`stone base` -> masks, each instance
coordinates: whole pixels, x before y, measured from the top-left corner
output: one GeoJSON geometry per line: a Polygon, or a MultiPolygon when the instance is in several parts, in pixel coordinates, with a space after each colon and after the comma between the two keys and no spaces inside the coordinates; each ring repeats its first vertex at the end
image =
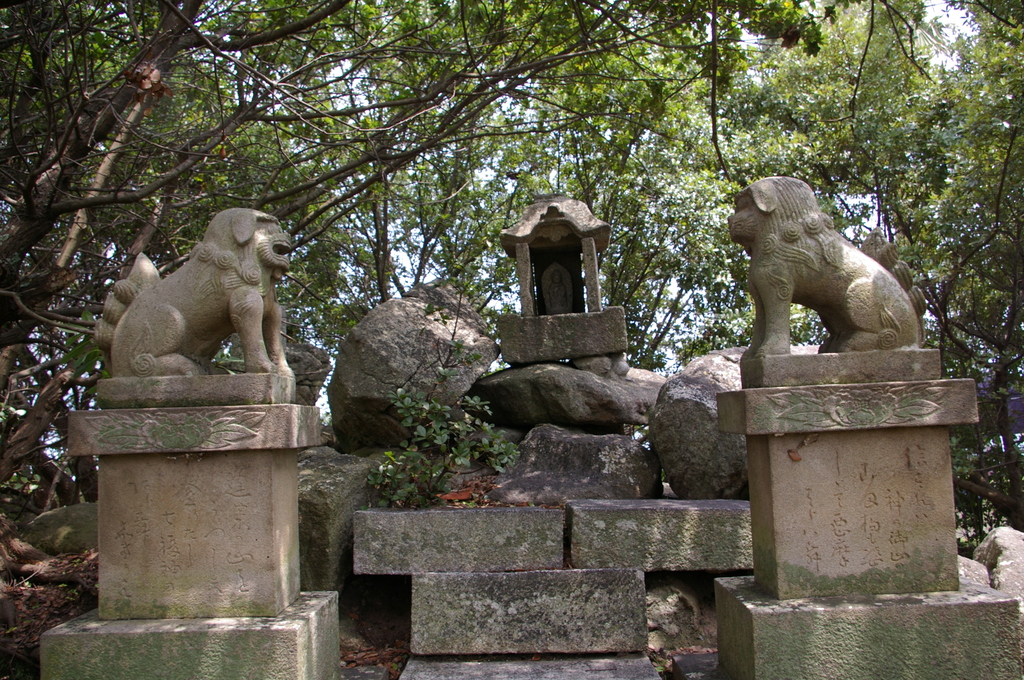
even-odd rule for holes
{"type": "Polygon", "coordinates": [[[628,349],[624,311],[622,307],[609,307],[599,312],[532,316],[506,315],[499,317],[497,323],[503,360],[511,364],[524,364],[623,353],[628,349]]]}
{"type": "Polygon", "coordinates": [[[563,570],[496,573],[436,573],[412,575],[412,621],[411,652],[421,655],[468,654],[586,653],[633,652],[645,649],[647,641],[646,598],[643,572],[636,570],[563,570]]]}
{"type": "Polygon", "coordinates": [[[493,660],[477,661],[461,661],[426,658],[414,658],[410,660],[402,674],[402,680],[629,680],[660,680],[660,676],[644,654],[627,654],[627,655],[536,660],[508,659],[497,658],[493,660]]]}
{"type": "Polygon", "coordinates": [[[284,377],[274,374],[243,373],[231,375],[171,376],[140,378],[112,378],[99,381],[97,385],[97,401],[99,406],[104,409],[174,407],[191,407],[266,404],[282,404],[294,402],[296,386],[294,377],[284,377]]]}
{"type": "Polygon", "coordinates": [[[749,502],[736,500],[708,500],[645,499],[641,500],[572,500],[567,503],[567,521],[571,529],[571,556],[574,567],[584,569],[609,568],[635,568],[647,571],[730,571],[752,568],[749,502]]]}
{"type": "Polygon", "coordinates": [[[297,466],[295,450],[256,450],[172,456],[157,454],[102,455],[99,467],[99,544],[102,557],[99,573],[99,616],[103,619],[140,619],[277,616],[299,593],[297,483],[297,466]]]}
{"type": "Polygon", "coordinates": [[[772,355],[742,361],[740,365],[743,388],[751,388],[835,384],[868,383],[890,381],[913,381],[936,380],[941,377],[941,363],[939,349],[907,349],[818,354],[818,347],[792,347],[789,355],[772,355]]]}
{"type": "Polygon", "coordinates": [[[337,680],[339,675],[338,602],[336,592],[304,593],[277,618],[239,618],[100,621],[94,611],[47,631],[41,638],[41,680],[337,680]]]}
{"type": "Polygon", "coordinates": [[[1020,632],[1017,600],[1004,593],[965,582],[959,591],[894,595],[875,595],[777,600],[758,587],[752,577],[717,578],[715,584],[718,627],[719,663],[732,680],[877,680],[958,680],[983,677],[987,680],[1021,680],[1020,632]]]}

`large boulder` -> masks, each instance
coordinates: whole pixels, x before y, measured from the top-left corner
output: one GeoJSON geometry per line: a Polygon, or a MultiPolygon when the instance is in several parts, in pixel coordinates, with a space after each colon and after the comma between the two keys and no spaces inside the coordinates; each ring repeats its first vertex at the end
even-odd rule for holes
{"type": "Polygon", "coordinates": [[[990,578],[988,570],[985,565],[977,561],[958,555],[958,573],[961,581],[967,581],[981,585],[986,587],[990,587],[990,578]]]}
{"type": "Polygon", "coordinates": [[[1024,601],[1024,533],[1003,525],[990,532],[974,551],[974,560],[984,565],[989,570],[990,586],[1024,601]]]}
{"type": "Polygon", "coordinates": [[[732,348],[715,352],[690,362],[682,371],[668,380],[661,389],[655,406],[650,415],[649,440],[665,471],[668,482],[675,494],[684,499],[728,499],[747,498],[748,490],[745,438],[741,435],[721,433],[718,429],[716,393],[741,389],[739,361],[744,348],[732,348]]]}
{"type": "Polygon", "coordinates": [[[585,433],[577,429],[545,424],[532,429],[519,445],[519,457],[512,467],[496,479],[498,487],[488,494],[492,499],[508,503],[531,502],[541,504],[560,504],[572,499],[630,499],[656,497],[661,491],[660,470],[656,457],[630,436],[613,434],[597,435],[585,433]]]}
{"type": "Polygon", "coordinates": [[[294,374],[296,383],[296,403],[307,405],[315,405],[325,380],[331,368],[331,359],[329,354],[326,350],[307,343],[287,343],[285,347],[286,360],[294,374]]]}
{"type": "Polygon", "coordinates": [[[493,422],[501,425],[530,427],[545,423],[575,426],[592,426],[613,427],[625,424],[643,425],[647,423],[647,413],[655,401],[665,378],[652,372],[640,369],[630,368],[625,378],[600,376],[592,372],[557,363],[546,363],[503,370],[480,379],[472,387],[470,394],[488,401],[493,412],[493,422]]]}
{"type": "Polygon", "coordinates": [[[367,474],[379,464],[376,460],[341,454],[328,447],[316,447],[300,452],[298,484],[300,565],[301,590],[308,591],[341,590],[352,569],[353,519],[356,511],[368,505],[370,497],[367,474]]]}
{"type": "Polygon", "coordinates": [[[36,517],[21,531],[22,537],[26,542],[42,551],[52,555],[64,553],[79,553],[98,548],[98,516],[96,503],[80,503],[44,512],[36,517]]]}
{"type": "Polygon", "coordinates": [[[688,647],[714,647],[717,635],[713,581],[714,576],[705,572],[670,572],[661,571],[646,574],[648,637],[648,647],[657,651],[676,650],[688,647]]]}
{"type": "Polygon", "coordinates": [[[418,286],[409,291],[404,298],[390,300],[373,309],[342,339],[328,392],[333,424],[341,451],[349,452],[365,446],[392,446],[407,438],[410,434],[401,424],[389,395],[399,388],[432,394],[445,404],[454,405],[498,356],[498,345],[486,335],[486,326],[469,301],[450,288],[418,286]],[[461,342],[465,356],[477,355],[475,362],[460,361],[453,353],[452,342],[461,342]],[[436,385],[439,367],[451,369],[452,373],[442,385],[436,385]]]}

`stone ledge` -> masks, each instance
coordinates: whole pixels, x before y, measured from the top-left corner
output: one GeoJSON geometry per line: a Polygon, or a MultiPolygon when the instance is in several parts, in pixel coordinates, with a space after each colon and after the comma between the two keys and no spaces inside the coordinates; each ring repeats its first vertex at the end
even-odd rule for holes
{"type": "Polygon", "coordinates": [[[69,414],[68,433],[68,452],[75,456],[150,453],[192,453],[273,449],[298,449],[318,445],[320,441],[320,416],[318,407],[290,404],[181,408],[121,409],[73,412],[69,414]]]}
{"type": "Polygon", "coordinates": [[[752,577],[716,578],[715,587],[718,628],[719,663],[732,680],[750,680],[768,678],[799,678],[803,680],[874,680],[881,677],[890,680],[958,680],[982,676],[987,680],[1017,680],[1021,677],[1020,634],[1018,604],[1010,595],[965,582],[959,591],[892,595],[875,595],[775,600],[758,587],[752,577]]]}
{"type": "Polygon", "coordinates": [[[432,572],[492,572],[526,570],[560,569],[563,563],[563,511],[554,509],[516,507],[445,510],[365,510],[356,513],[354,523],[354,572],[358,574],[410,574],[432,572]]]}
{"type": "Polygon", "coordinates": [[[240,680],[337,680],[339,671],[338,654],[338,597],[336,592],[306,592],[278,617],[99,621],[93,611],[46,632],[41,639],[42,680],[240,680]]]}
{"type": "Polygon", "coordinates": [[[627,352],[628,346],[624,310],[620,307],[609,307],[599,312],[533,316],[505,315],[499,317],[497,323],[503,360],[511,364],[525,364],[627,352]]]}
{"type": "Polygon", "coordinates": [[[756,388],[833,384],[870,383],[893,381],[914,381],[937,380],[941,378],[941,361],[939,349],[909,349],[817,354],[818,347],[793,347],[791,354],[769,356],[741,361],[740,367],[743,388],[756,388]]]}
{"type": "Polygon", "coordinates": [[[645,654],[626,654],[614,656],[593,656],[589,657],[533,660],[496,658],[492,660],[478,660],[466,661],[427,657],[411,659],[402,674],[402,680],[596,680],[661,680],[659,675],[645,654]]]}
{"type": "Polygon", "coordinates": [[[749,435],[814,432],[902,427],[942,426],[975,423],[978,418],[975,383],[971,379],[950,380],[763,388],[717,393],[719,428],[724,432],[749,435]]]}
{"type": "Polygon", "coordinates": [[[104,409],[174,407],[192,407],[292,403],[295,396],[295,377],[283,377],[275,374],[244,373],[229,375],[170,376],[139,378],[113,378],[100,380],[97,385],[97,404],[104,409]]]}
{"type": "Polygon", "coordinates": [[[636,570],[561,570],[502,573],[437,573],[412,575],[412,627],[411,651],[418,655],[451,654],[487,654],[633,652],[645,649],[647,642],[646,597],[643,572],[636,570]]]}
{"type": "Polygon", "coordinates": [[[668,570],[677,571],[727,571],[753,568],[751,543],[749,502],[734,500],[690,500],[659,499],[655,500],[574,500],[567,503],[567,520],[571,529],[571,555],[575,568],[637,568],[646,571],[668,570]]]}

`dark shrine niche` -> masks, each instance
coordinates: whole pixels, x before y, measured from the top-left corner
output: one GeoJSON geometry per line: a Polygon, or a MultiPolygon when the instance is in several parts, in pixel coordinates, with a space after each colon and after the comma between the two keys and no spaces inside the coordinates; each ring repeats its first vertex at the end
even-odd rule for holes
{"type": "Polygon", "coordinates": [[[582,274],[582,253],[578,250],[537,249],[531,253],[537,310],[539,315],[570,313],[586,313],[586,307],[584,285],[582,274]],[[549,308],[549,303],[563,299],[572,305],[567,310],[564,305],[556,302],[554,308],[549,308]],[[571,289],[571,294],[567,289],[563,294],[562,289],[567,284],[571,289]],[[544,290],[545,284],[552,286],[551,290],[544,290]]]}

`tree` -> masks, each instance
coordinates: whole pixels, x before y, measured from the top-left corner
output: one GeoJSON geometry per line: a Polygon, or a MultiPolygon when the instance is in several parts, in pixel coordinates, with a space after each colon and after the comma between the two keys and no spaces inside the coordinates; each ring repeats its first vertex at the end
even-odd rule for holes
{"type": "MultiPolygon", "coordinates": [[[[49,427],[69,407],[88,407],[100,367],[86,340],[105,293],[143,250],[166,272],[178,265],[217,209],[242,205],[267,211],[284,220],[296,244],[294,285],[281,296],[294,310],[289,333],[300,337],[342,331],[374,305],[427,276],[461,277],[466,281],[488,261],[499,226],[493,206],[510,215],[529,183],[500,172],[505,142],[574,129],[580,134],[632,118],[644,101],[657,108],[666,74],[675,72],[673,96],[742,64],[741,53],[727,40],[747,33],[788,31],[813,46],[817,20],[803,9],[776,3],[629,0],[621,3],[570,0],[560,3],[440,0],[321,0],[311,5],[279,0],[227,4],[201,0],[116,0],[97,6],[75,0],[28,0],[0,11],[0,102],[7,125],[0,134],[0,383],[4,388],[0,477],[27,462],[39,479],[39,503],[73,502],[92,473],[56,462],[63,434],[49,427]]],[[[503,262],[473,287],[495,300],[510,269],[503,262]]],[[[649,122],[641,121],[629,129],[635,138],[649,122]]],[[[662,317],[665,333],[675,316],[662,317]]]]}

